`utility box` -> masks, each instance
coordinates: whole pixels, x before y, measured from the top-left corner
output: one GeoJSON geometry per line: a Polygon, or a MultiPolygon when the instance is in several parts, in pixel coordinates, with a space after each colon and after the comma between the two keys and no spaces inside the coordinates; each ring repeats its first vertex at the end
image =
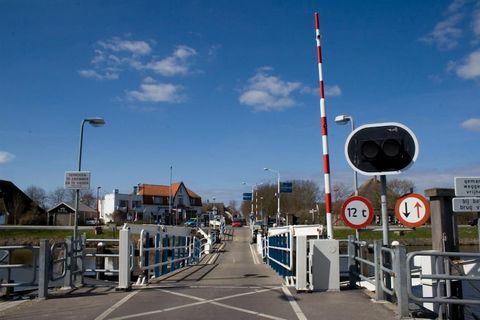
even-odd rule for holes
{"type": "Polygon", "coordinates": [[[339,244],[338,240],[328,239],[322,239],[320,240],[309,240],[309,247],[310,249],[309,256],[312,291],[340,291],[340,279],[339,256],[339,244]]]}

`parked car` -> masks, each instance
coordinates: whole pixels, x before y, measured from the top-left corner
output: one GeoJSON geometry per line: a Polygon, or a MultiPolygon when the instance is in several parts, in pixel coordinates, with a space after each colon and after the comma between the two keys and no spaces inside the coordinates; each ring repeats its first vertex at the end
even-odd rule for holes
{"type": "Polygon", "coordinates": [[[232,227],[242,227],[242,221],[238,219],[234,219],[232,222],[232,227]]]}
{"type": "Polygon", "coordinates": [[[197,218],[191,218],[185,222],[184,225],[188,227],[196,227],[197,225],[197,218]]]}

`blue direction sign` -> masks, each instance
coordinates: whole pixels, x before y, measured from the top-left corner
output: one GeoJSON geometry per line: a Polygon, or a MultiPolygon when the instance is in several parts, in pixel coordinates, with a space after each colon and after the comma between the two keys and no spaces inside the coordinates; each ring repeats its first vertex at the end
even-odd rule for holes
{"type": "Polygon", "coordinates": [[[280,192],[283,193],[292,193],[293,189],[293,183],[291,182],[281,182],[280,185],[280,192]]]}
{"type": "Polygon", "coordinates": [[[243,193],[243,200],[247,201],[251,201],[252,199],[252,193],[243,193]]]}

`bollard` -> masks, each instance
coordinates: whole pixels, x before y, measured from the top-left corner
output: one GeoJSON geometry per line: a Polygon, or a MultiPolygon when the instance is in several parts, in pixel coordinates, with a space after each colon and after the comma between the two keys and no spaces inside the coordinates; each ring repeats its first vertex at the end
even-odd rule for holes
{"type": "Polygon", "coordinates": [[[49,245],[48,240],[40,240],[39,262],[39,266],[38,293],[38,299],[46,299],[48,296],[48,287],[50,276],[50,249],[49,245]]]}
{"type": "MultiPolygon", "coordinates": [[[[96,264],[95,268],[96,270],[100,270],[105,269],[105,257],[102,256],[100,257],[97,256],[95,260],[96,260],[96,264]]],[[[96,252],[98,254],[105,254],[105,245],[103,242],[99,242],[97,245],[96,252]]],[[[103,280],[104,278],[104,272],[102,272],[96,271],[96,279],[99,280],[103,280]]]]}
{"type": "Polygon", "coordinates": [[[130,230],[127,228],[123,228],[119,233],[119,268],[118,285],[116,290],[123,290],[128,291],[131,289],[131,285],[130,280],[131,280],[130,267],[130,230]]]}
{"type": "Polygon", "coordinates": [[[73,269],[72,262],[73,264],[72,257],[72,247],[73,237],[70,236],[65,239],[66,246],[65,259],[66,257],[65,265],[66,271],[65,269],[64,286],[66,288],[72,288],[73,279],[72,278],[72,267],[73,269]]]}

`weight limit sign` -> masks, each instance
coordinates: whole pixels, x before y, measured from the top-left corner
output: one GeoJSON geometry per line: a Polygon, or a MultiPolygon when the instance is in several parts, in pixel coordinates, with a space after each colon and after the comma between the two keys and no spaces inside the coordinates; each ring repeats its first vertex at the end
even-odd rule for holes
{"type": "Polygon", "coordinates": [[[357,229],[365,228],[367,226],[371,223],[373,219],[374,213],[373,207],[370,201],[366,198],[359,196],[352,196],[347,199],[343,204],[341,210],[342,219],[346,225],[352,228],[357,229]]]}

